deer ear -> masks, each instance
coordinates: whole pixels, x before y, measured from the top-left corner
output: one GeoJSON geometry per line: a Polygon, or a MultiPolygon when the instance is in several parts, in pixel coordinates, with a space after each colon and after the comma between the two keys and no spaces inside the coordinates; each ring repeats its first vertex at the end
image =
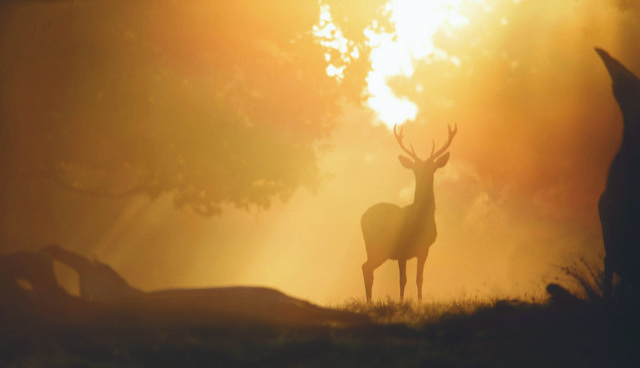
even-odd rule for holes
{"type": "Polygon", "coordinates": [[[407,168],[408,169],[414,169],[415,165],[414,161],[409,158],[405,156],[400,155],[398,158],[403,167],[407,168]]]}
{"type": "Polygon", "coordinates": [[[450,153],[448,152],[447,152],[436,160],[434,164],[436,168],[440,168],[444,167],[447,163],[450,157],[450,153]]]}

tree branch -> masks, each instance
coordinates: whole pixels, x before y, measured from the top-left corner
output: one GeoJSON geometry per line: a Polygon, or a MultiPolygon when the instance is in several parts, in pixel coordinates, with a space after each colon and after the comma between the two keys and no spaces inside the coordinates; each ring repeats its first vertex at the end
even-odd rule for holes
{"type": "Polygon", "coordinates": [[[146,193],[153,199],[157,198],[161,193],[160,186],[147,183],[137,185],[122,191],[113,192],[98,188],[87,188],[76,186],[61,178],[58,172],[54,170],[41,170],[24,173],[20,176],[29,180],[41,180],[49,183],[60,189],[80,194],[98,198],[118,199],[133,196],[133,195],[146,193]]]}

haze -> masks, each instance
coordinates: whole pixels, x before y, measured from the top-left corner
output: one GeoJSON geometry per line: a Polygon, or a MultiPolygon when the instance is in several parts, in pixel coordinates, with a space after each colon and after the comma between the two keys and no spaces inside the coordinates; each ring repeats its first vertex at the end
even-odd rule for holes
{"type": "MultiPolygon", "coordinates": [[[[596,203],[604,187],[607,167],[620,142],[621,117],[611,93],[609,78],[593,47],[602,47],[634,71],[640,72],[640,7],[631,1],[472,0],[448,2],[466,22],[444,22],[420,42],[432,43],[431,48],[410,58],[411,72],[387,72],[382,78],[395,94],[372,102],[377,92],[363,88],[363,106],[345,100],[330,133],[314,143],[321,180],[316,185],[303,185],[288,198],[275,200],[268,208],[223,204],[221,213],[208,218],[174,206],[171,195],[100,199],[57,188],[37,191],[6,179],[2,184],[1,250],[34,249],[54,242],[110,264],[134,285],[145,290],[174,287],[203,287],[233,285],[264,285],[319,303],[340,303],[352,297],[364,298],[361,266],[366,257],[359,223],[361,214],[375,202],[411,203],[414,176],[396,160],[401,151],[388,127],[403,122],[406,140],[423,156],[446,139],[447,124],[457,123],[458,134],[451,147],[450,163],[435,175],[437,237],[425,267],[424,299],[442,301],[466,297],[519,297],[537,294],[558,274],[558,265],[567,265],[582,257],[597,263],[603,250],[596,203]],[[393,107],[391,115],[383,109],[399,100],[416,108],[406,114],[393,107]]],[[[223,68],[201,55],[242,51],[242,45],[210,42],[216,38],[201,20],[218,10],[204,5],[179,13],[183,18],[171,25],[171,7],[150,7],[145,17],[129,16],[124,3],[97,6],[78,1],[6,1],[0,4],[0,118],[5,166],[15,168],[30,162],[47,148],[30,146],[28,136],[37,133],[20,128],[31,119],[67,119],[82,125],[68,141],[79,152],[96,137],[91,124],[102,112],[85,107],[101,98],[99,83],[113,77],[97,66],[108,62],[123,91],[133,94],[150,87],[135,76],[157,61],[194,78],[177,82],[173,97],[206,101],[213,93],[199,84],[223,68]],[[124,47],[98,35],[111,28],[124,44],[144,33],[148,48],[162,48],[166,59],[144,59],[133,46],[124,47]],[[180,83],[198,83],[196,96],[181,94],[180,83]]],[[[397,297],[397,265],[389,261],[376,271],[375,298],[397,297]]],[[[111,110],[126,104],[129,119],[148,119],[148,130],[156,126],[147,108],[125,94],[111,98],[111,110]]],[[[409,263],[407,297],[415,299],[415,260],[409,263]]],[[[273,14],[256,12],[252,17],[276,24],[273,14]]],[[[294,93],[287,104],[313,107],[313,102],[297,101],[294,93]]],[[[68,288],[74,289],[72,279],[60,267],[68,288]]],[[[303,138],[316,128],[300,126],[303,138]]],[[[319,56],[317,63],[331,64],[319,56]]]]}

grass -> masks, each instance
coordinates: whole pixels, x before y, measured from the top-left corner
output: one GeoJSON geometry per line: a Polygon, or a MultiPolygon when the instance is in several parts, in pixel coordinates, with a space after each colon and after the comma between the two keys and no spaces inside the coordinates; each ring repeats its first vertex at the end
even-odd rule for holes
{"type": "Polygon", "coordinates": [[[8,332],[0,330],[0,366],[27,367],[201,367],[205,366],[238,367],[430,367],[626,367],[640,366],[640,319],[635,311],[602,301],[601,271],[582,259],[561,269],[563,281],[572,285],[582,295],[579,303],[556,305],[541,299],[509,300],[467,297],[448,303],[426,302],[400,302],[390,299],[366,303],[361,299],[351,299],[333,308],[368,316],[373,322],[353,325],[289,326],[259,326],[248,323],[221,326],[167,325],[160,323],[143,323],[133,320],[125,324],[102,324],[79,326],[57,326],[8,332]]]}
{"type": "Polygon", "coordinates": [[[194,367],[209,366],[232,367],[423,367],[566,367],[639,366],[638,341],[639,322],[615,311],[607,312],[594,303],[586,303],[569,308],[557,308],[543,304],[498,300],[477,300],[470,298],[451,303],[402,303],[386,300],[369,304],[356,300],[347,301],[341,309],[369,315],[374,323],[348,326],[315,326],[303,327],[235,325],[206,327],[131,323],[116,325],[58,326],[8,334],[0,332],[0,366],[31,367],[71,366],[90,367],[194,367]]]}
{"type": "MultiPolygon", "coordinates": [[[[579,297],[590,302],[599,302],[603,299],[604,291],[604,281],[603,256],[599,256],[599,262],[595,263],[587,261],[583,256],[569,265],[559,266],[562,277],[570,283],[569,289],[577,293],[579,297]]],[[[560,277],[556,279],[560,282],[560,277]]]]}
{"type": "MultiPolygon", "coordinates": [[[[376,324],[401,324],[418,327],[427,324],[434,324],[447,320],[468,317],[479,311],[485,311],[494,308],[503,308],[507,307],[523,309],[532,308],[539,309],[547,306],[550,301],[546,296],[525,296],[521,298],[509,300],[485,297],[483,298],[465,296],[451,302],[432,302],[420,303],[413,301],[402,302],[391,298],[375,300],[368,304],[361,298],[350,299],[342,304],[331,306],[337,309],[366,315],[376,324]]],[[[599,256],[599,262],[590,262],[582,257],[568,265],[558,266],[560,275],[555,278],[564,292],[577,300],[581,300],[590,303],[599,303],[603,302],[604,288],[603,256],[599,256]]]]}
{"type": "Polygon", "coordinates": [[[474,297],[476,298],[463,297],[455,301],[447,303],[443,302],[420,303],[411,301],[400,302],[396,300],[389,298],[382,300],[376,300],[370,303],[367,303],[361,299],[350,299],[343,304],[336,306],[336,309],[362,314],[368,316],[372,322],[380,324],[403,324],[411,326],[421,326],[428,323],[436,323],[444,319],[459,318],[470,315],[477,310],[494,306],[499,301],[496,299],[474,297]]]}

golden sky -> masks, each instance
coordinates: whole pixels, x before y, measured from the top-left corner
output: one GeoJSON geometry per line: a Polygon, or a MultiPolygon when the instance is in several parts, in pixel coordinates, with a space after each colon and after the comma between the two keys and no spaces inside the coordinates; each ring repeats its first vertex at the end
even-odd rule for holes
{"type": "MultiPolygon", "coordinates": [[[[229,206],[221,215],[206,219],[174,208],[168,198],[152,201],[143,197],[119,202],[116,211],[103,201],[85,216],[107,226],[78,228],[69,212],[88,203],[67,193],[51,200],[58,221],[55,241],[113,265],[134,285],[146,289],[240,285],[266,285],[318,303],[339,303],[351,297],[364,297],[361,266],[366,257],[359,224],[361,214],[371,205],[383,201],[404,205],[412,202],[414,176],[397,162],[400,151],[389,128],[396,123],[405,123],[405,137],[422,156],[446,139],[447,124],[457,123],[458,133],[450,148],[451,157],[447,166],[437,172],[435,181],[438,233],[425,267],[425,300],[448,300],[465,296],[517,296],[536,294],[557,274],[557,265],[569,264],[581,256],[596,260],[602,249],[596,203],[604,184],[608,164],[619,143],[622,121],[611,92],[609,78],[593,47],[601,47],[640,74],[640,8],[622,0],[455,0],[430,2],[398,0],[389,5],[398,34],[384,35],[373,26],[368,30],[373,50],[364,107],[346,106],[319,157],[323,180],[315,191],[299,190],[287,201],[266,210],[242,211],[229,206]]],[[[389,260],[375,272],[374,297],[398,297],[397,265],[389,260]]],[[[166,45],[175,47],[174,58],[188,57],[203,44],[197,36],[186,44],[177,37],[166,45]]],[[[26,9],[5,26],[6,37],[11,38],[27,15],[26,9]]],[[[409,263],[407,297],[415,298],[415,260],[409,263]]],[[[172,29],[149,22],[159,36],[172,29]]],[[[339,62],[329,72],[339,79],[339,62]]],[[[207,69],[206,62],[183,65],[207,69]]],[[[326,16],[320,26],[331,22],[326,16]]]]}

